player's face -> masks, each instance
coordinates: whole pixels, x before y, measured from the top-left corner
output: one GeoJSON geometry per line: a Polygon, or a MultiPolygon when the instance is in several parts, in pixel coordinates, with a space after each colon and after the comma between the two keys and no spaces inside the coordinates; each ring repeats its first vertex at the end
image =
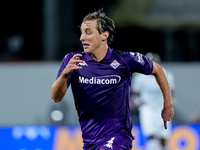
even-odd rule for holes
{"type": "Polygon", "coordinates": [[[91,21],[86,21],[82,23],[81,28],[81,34],[80,39],[82,42],[82,43],[84,50],[85,53],[92,53],[97,50],[100,49],[101,46],[103,42],[101,41],[103,41],[102,36],[97,29],[97,24],[96,20],[89,20],[91,21]]]}

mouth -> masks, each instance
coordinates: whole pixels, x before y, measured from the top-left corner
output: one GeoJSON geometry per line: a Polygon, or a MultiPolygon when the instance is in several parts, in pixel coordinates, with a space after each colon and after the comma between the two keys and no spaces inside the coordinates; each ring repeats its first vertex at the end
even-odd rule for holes
{"type": "Polygon", "coordinates": [[[88,48],[89,46],[90,45],[86,43],[82,43],[82,44],[84,48],[88,48]]]}

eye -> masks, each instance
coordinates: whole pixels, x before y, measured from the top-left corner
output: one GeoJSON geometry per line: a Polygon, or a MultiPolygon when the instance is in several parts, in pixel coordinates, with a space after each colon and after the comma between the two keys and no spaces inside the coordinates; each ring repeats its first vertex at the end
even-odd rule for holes
{"type": "Polygon", "coordinates": [[[92,32],[87,30],[85,33],[88,35],[92,34],[90,33],[92,32]]]}

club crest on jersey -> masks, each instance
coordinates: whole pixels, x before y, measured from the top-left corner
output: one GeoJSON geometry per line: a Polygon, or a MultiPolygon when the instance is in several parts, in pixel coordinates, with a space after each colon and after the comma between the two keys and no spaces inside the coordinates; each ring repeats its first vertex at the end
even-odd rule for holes
{"type": "Polygon", "coordinates": [[[118,60],[114,60],[110,65],[115,69],[121,64],[116,61],[118,60]]]}

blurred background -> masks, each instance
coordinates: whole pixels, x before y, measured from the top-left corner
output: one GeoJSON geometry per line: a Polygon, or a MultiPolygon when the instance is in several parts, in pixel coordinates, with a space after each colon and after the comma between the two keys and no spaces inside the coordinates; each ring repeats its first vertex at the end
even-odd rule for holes
{"type": "MultiPolygon", "coordinates": [[[[173,128],[172,135],[175,142],[169,142],[171,150],[199,150],[200,129],[199,125],[200,119],[200,103],[199,98],[200,82],[199,78],[200,70],[200,4],[199,0],[170,0],[166,1],[152,0],[103,0],[99,1],[81,0],[40,0],[30,1],[20,0],[16,1],[12,0],[0,1],[1,20],[0,35],[0,98],[1,102],[0,109],[0,149],[7,150],[59,150],[70,149],[68,150],[82,149],[81,133],[79,128],[77,115],[75,109],[71,91],[70,89],[61,103],[55,104],[51,99],[51,87],[55,80],[61,62],[67,52],[76,51],[82,51],[82,47],[79,39],[80,35],[80,27],[83,17],[89,13],[102,8],[115,21],[116,29],[114,41],[110,47],[120,50],[138,52],[145,54],[149,52],[155,52],[160,55],[162,61],[161,65],[173,73],[175,80],[175,96],[174,103],[175,115],[173,119],[173,128]]],[[[134,142],[135,150],[145,150],[145,140],[141,132],[140,126],[136,121],[134,125],[134,134],[140,138],[134,142]]]]}

